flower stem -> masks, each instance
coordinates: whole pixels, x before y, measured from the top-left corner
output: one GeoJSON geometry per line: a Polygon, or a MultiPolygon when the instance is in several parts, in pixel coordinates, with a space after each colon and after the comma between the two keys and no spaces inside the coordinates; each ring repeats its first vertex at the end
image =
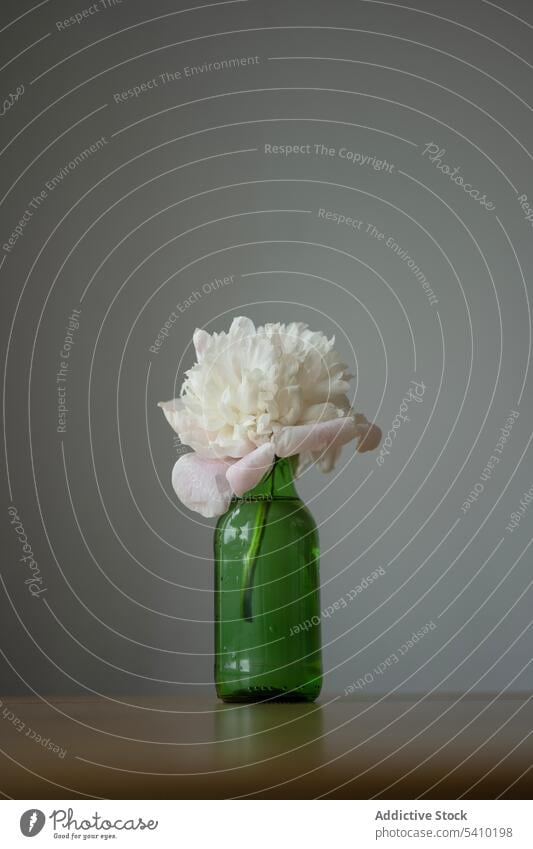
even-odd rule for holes
{"type": "Polygon", "coordinates": [[[242,615],[245,620],[251,622],[253,621],[252,604],[253,574],[265,529],[268,506],[268,500],[258,501],[256,518],[249,549],[246,554],[243,563],[242,615]]]}

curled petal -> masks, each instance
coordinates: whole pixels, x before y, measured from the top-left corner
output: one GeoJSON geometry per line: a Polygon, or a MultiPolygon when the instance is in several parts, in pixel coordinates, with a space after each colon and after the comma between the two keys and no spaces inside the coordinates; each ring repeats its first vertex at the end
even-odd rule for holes
{"type": "Polygon", "coordinates": [[[272,465],[274,460],[274,448],[271,443],[265,443],[231,465],[226,469],[226,477],[232,490],[240,497],[257,485],[264,475],[268,472],[272,465]]]}
{"type": "Polygon", "coordinates": [[[201,458],[193,452],[180,457],[174,465],[172,473],[172,485],[178,497],[185,506],[207,518],[215,517],[223,514],[229,507],[232,495],[232,491],[226,476],[227,471],[231,461],[219,460],[212,460],[201,458]]]}
{"type": "Polygon", "coordinates": [[[357,414],[355,418],[356,422],[357,430],[358,445],[357,449],[359,453],[374,450],[380,443],[382,436],[382,431],[378,426],[370,422],[361,414],[357,414]]]}
{"type": "Polygon", "coordinates": [[[274,443],[276,454],[281,457],[286,457],[305,452],[321,452],[333,447],[338,447],[357,437],[358,431],[357,426],[352,415],[314,424],[283,427],[274,437],[274,443]]]}

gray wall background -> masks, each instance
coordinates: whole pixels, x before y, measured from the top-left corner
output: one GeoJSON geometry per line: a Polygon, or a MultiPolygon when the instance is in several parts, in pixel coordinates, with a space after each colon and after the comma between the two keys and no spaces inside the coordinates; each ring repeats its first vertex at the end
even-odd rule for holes
{"type": "Polygon", "coordinates": [[[531,506],[512,533],[505,528],[533,481],[530,459],[531,419],[530,310],[533,231],[517,198],[533,194],[531,153],[531,6],[527,2],[431,1],[410,9],[393,3],[303,0],[201,4],[126,0],[59,31],[56,23],[90,5],[51,1],[13,22],[32,4],[2,3],[2,98],[24,85],[24,92],[1,118],[1,241],[4,246],[31,201],[64,166],[101,136],[106,142],[45,195],[10,252],[1,249],[2,330],[5,362],[5,443],[2,449],[2,692],[212,695],[212,523],[180,509],[169,482],[177,447],[156,403],[174,395],[193,359],[189,340],[196,325],[221,331],[239,313],[263,321],[300,320],[334,335],[356,378],[354,405],[388,431],[412,379],[426,385],[422,403],[413,404],[381,468],[374,453],[354,458],[346,448],[334,479],[311,470],[298,485],[321,529],[323,608],[342,598],[379,566],[386,574],[323,624],[326,693],[340,693],[366,674],[365,692],[531,689],[531,506]],[[68,362],[66,433],[57,433],[57,376],[68,319],[73,309],[82,310],[68,362]],[[7,511],[16,507],[47,591],[34,599],[24,581],[30,574],[7,511]],[[461,507],[481,477],[511,410],[520,412],[494,471],[468,513],[461,507]],[[429,142],[446,151],[440,158],[495,204],[491,211],[469,196],[422,153],[429,142]],[[259,56],[256,64],[184,77],[184,67],[241,56],[259,56]],[[182,313],[156,355],[148,350],[171,311],[198,289],[203,296],[182,313]],[[431,304],[413,270],[385,244],[392,236],[426,276],[438,302],[431,304]],[[383,674],[375,671],[429,621],[437,625],[383,674]],[[389,162],[392,170],[354,164],[336,154],[342,148],[389,162]],[[310,155],[266,155],[264,144],[311,145],[310,155]],[[323,220],[319,208],[361,220],[361,230],[323,220]],[[160,84],[118,104],[113,95],[155,78],[160,84]],[[231,275],[233,283],[205,294],[203,284],[231,275]],[[314,155],[315,143],[336,149],[335,156],[314,155]],[[162,84],[158,75],[179,70],[183,77],[162,84]],[[385,236],[381,241],[366,230],[371,223],[385,236]]]}

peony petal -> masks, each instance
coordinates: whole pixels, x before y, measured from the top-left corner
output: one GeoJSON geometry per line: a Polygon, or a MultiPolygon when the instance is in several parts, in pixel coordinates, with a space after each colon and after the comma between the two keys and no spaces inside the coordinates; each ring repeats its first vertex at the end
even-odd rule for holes
{"type": "Polygon", "coordinates": [[[339,417],[344,417],[348,411],[342,409],[332,401],[329,402],[319,403],[309,405],[305,410],[300,420],[300,424],[315,424],[326,422],[331,420],[335,420],[339,417]]]}
{"type": "Polygon", "coordinates": [[[275,457],[274,448],[270,442],[257,448],[253,451],[227,468],[226,473],[226,477],[232,489],[238,497],[243,495],[258,484],[264,475],[268,472],[272,465],[275,457]]]}
{"type": "Polygon", "coordinates": [[[357,437],[357,428],[353,416],[347,416],[315,424],[292,426],[284,427],[279,433],[274,436],[274,444],[277,456],[286,457],[299,453],[309,451],[318,452],[324,451],[333,446],[339,446],[357,437]]]}
{"type": "Polygon", "coordinates": [[[256,333],[255,325],[251,319],[243,316],[234,318],[230,327],[229,332],[230,336],[249,337],[254,337],[256,333]]]}
{"type": "Polygon", "coordinates": [[[173,399],[163,402],[159,402],[157,406],[163,410],[166,419],[172,428],[177,433],[179,433],[178,428],[178,419],[179,415],[184,409],[183,401],[179,399],[173,399]]]}
{"type": "MultiPolygon", "coordinates": [[[[376,425],[365,420],[364,422],[357,422],[358,436],[358,444],[357,451],[362,453],[376,449],[380,442],[382,437],[382,430],[376,425]]],[[[356,420],[360,417],[357,415],[356,420]]]]}
{"type": "Polygon", "coordinates": [[[230,462],[223,460],[209,460],[198,457],[194,452],[184,455],[178,459],[173,468],[172,475],[172,485],[178,497],[185,506],[207,518],[220,516],[228,510],[232,495],[232,491],[226,476],[230,462]]]}
{"type": "Polygon", "coordinates": [[[324,451],[320,452],[313,452],[313,456],[314,462],[316,462],[323,473],[328,473],[332,471],[342,450],[342,445],[334,443],[324,451]]]}
{"type": "MultiPolygon", "coordinates": [[[[173,399],[166,402],[159,402],[158,406],[163,410],[165,417],[172,428],[178,435],[182,445],[189,446],[201,456],[210,457],[218,460],[218,455],[213,449],[213,438],[205,428],[198,428],[196,419],[185,406],[181,399],[173,399]]],[[[225,457],[227,452],[222,451],[219,457],[225,457]]]]}
{"type": "Polygon", "coordinates": [[[193,340],[198,362],[201,362],[204,354],[209,346],[211,341],[211,337],[209,333],[203,329],[197,327],[193,335],[193,340]]]}

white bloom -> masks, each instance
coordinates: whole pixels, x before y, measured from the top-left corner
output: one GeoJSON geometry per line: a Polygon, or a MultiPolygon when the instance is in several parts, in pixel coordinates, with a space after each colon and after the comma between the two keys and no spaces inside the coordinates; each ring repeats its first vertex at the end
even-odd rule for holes
{"type": "Polygon", "coordinates": [[[175,464],[172,475],[173,486],[180,500],[188,507],[206,517],[219,516],[228,509],[233,494],[241,496],[256,485],[270,468],[276,457],[298,456],[298,473],[310,463],[318,461],[323,471],[332,469],[343,445],[355,438],[358,452],[373,450],[380,443],[381,431],[361,414],[352,411],[346,393],[350,376],[333,347],[334,341],[300,323],[266,325],[256,329],[251,320],[242,317],[234,320],[228,333],[210,334],[203,330],[196,329],[193,339],[198,362],[187,372],[180,398],[160,403],[166,417],[182,442],[193,449],[193,453],[182,456],[175,464]]]}
{"type": "MultiPolygon", "coordinates": [[[[200,457],[209,459],[242,458],[259,446],[275,441],[275,437],[284,427],[329,421],[350,414],[350,404],[347,397],[350,376],[333,347],[334,341],[320,332],[313,332],[303,323],[271,324],[256,328],[250,318],[235,318],[228,332],[210,334],[203,330],[196,329],[193,339],[198,361],[186,374],[179,398],[160,404],[169,422],[184,444],[191,446],[200,457]]],[[[335,444],[321,452],[302,452],[300,466],[318,459],[325,469],[331,468],[341,447],[335,444]]]]}

